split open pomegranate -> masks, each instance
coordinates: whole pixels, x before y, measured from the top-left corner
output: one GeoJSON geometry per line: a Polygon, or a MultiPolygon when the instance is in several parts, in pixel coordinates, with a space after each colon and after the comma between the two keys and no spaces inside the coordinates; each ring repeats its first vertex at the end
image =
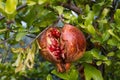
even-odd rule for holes
{"type": "Polygon", "coordinates": [[[70,63],[79,59],[80,58],[81,58],[85,51],[86,47],[86,41],[84,36],[82,32],[77,28],[76,27],[69,24],[65,24],[62,28],[54,27],[52,26],[47,29],[39,36],[37,40],[40,48],[41,48],[41,54],[42,54],[44,58],[53,63],[56,64],[57,67],[59,72],[64,72],[68,70],[70,66],[70,63]]]}

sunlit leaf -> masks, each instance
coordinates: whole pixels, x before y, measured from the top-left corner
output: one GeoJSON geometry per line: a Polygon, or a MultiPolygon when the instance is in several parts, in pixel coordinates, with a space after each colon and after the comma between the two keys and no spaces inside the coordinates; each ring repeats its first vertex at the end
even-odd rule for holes
{"type": "Polygon", "coordinates": [[[36,4],[36,1],[31,0],[27,0],[27,5],[31,6],[36,4]]]}
{"type": "Polygon", "coordinates": [[[109,33],[119,41],[120,41],[120,38],[115,34],[114,34],[113,30],[109,29],[111,30],[108,30],[109,33]]]}
{"type": "Polygon", "coordinates": [[[40,5],[45,3],[46,2],[48,1],[46,0],[38,0],[38,4],[40,4],[40,5]]]}
{"type": "Polygon", "coordinates": [[[115,53],[114,52],[110,52],[106,55],[109,57],[111,57],[115,55],[115,53]]]}
{"type": "Polygon", "coordinates": [[[51,75],[50,74],[47,76],[47,80],[53,80],[51,75]]]}
{"type": "Polygon", "coordinates": [[[70,69],[72,70],[68,73],[70,73],[69,76],[70,76],[69,80],[78,80],[78,74],[79,74],[77,70],[75,69],[70,69]]]}
{"type": "Polygon", "coordinates": [[[106,60],[104,63],[109,66],[111,63],[111,61],[110,60],[106,60]]]}
{"type": "Polygon", "coordinates": [[[103,12],[101,14],[101,18],[106,18],[104,17],[108,14],[109,10],[110,9],[104,8],[103,12]]]}
{"type": "Polygon", "coordinates": [[[55,6],[54,8],[56,9],[60,16],[63,12],[63,9],[65,9],[61,6],[55,6]]]}
{"type": "Polygon", "coordinates": [[[87,29],[89,32],[90,33],[94,35],[95,34],[95,30],[93,26],[92,25],[88,25],[87,28],[87,29]]]}
{"type": "Polygon", "coordinates": [[[98,61],[96,62],[97,66],[100,66],[102,63],[102,61],[98,61]]]}
{"type": "Polygon", "coordinates": [[[89,11],[87,17],[84,19],[86,19],[85,22],[85,26],[91,25],[93,21],[94,17],[94,12],[93,11],[89,11]]]}
{"type": "Polygon", "coordinates": [[[8,14],[12,14],[16,11],[17,3],[18,5],[18,0],[8,0],[6,1],[5,12],[8,14]]]}
{"type": "Polygon", "coordinates": [[[103,78],[101,72],[94,67],[88,64],[84,64],[85,70],[84,68],[85,76],[85,80],[92,80],[90,79],[97,80],[103,80],[103,78]]]}
{"type": "Polygon", "coordinates": [[[114,18],[117,24],[119,24],[120,18],[120,14],[119,16],[120,12],[120,9],[117,9],[114,15],[114,18]]]}

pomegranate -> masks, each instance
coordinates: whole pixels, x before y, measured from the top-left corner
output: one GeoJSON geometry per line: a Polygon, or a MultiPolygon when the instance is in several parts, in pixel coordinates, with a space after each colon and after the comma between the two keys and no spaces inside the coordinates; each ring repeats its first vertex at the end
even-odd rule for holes
{"type": "Polygon", "coordinates": [[[47,59],[49,61],[54,63],[54,65],[55,63],[59,72],[64,72],[68,70],[69,70],[70,64],[70,63],[79,59],[84,54],[86,47],[86,41],[84,36],[82,32],[74,26],[73,26],[69,24],[65,24],[62,28],[54,27],[50,27],[43,32],[37,39],[38,44],[41,49],[41,53],[45,59],[47,59]]]}

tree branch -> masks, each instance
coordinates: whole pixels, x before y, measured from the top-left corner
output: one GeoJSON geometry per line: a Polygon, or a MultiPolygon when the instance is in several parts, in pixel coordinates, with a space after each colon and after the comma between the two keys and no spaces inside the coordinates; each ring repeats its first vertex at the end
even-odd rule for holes
{"type": "MultiPolygon", "coordinates": [[[[18,11],[26,7],[27,5],[28,4],[24,4],[20,6],[18,6],[16,10],[18,11]]],[[[0,20],[6,19],[5,18],[5,16],[1,16],[0,14],[0,20]]]]}
{"type": "Polygon", "coordinates": [[[79,9],[81,8],[79,8],[72,3],[63,3],[59,2],[59,6],[60,5],[73,11],[77,13],[77,14],[81,14],[83,12],[79,9]]]}

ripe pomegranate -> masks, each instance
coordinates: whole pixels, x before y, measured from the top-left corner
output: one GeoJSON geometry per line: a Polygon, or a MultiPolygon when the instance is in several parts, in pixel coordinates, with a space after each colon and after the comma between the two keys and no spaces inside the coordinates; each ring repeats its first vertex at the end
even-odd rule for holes
{"type": "Polygon", "coordinates": [[[37,40],[40,48],[41,48],[41,53],[45,59],[46,59],[51,62],[55,63],[59,72],[64,72],[68,70],[70,66],[70,63],[77,60],[81,57],[82,57],[83,53],[85,52],[86,46],[86,42],[85,38],[83,34],[80,30],[73,26],[69,24],[65,24],[62,28],[54,27],[50,27],[43,32],[38,38],[37,40]]]}

